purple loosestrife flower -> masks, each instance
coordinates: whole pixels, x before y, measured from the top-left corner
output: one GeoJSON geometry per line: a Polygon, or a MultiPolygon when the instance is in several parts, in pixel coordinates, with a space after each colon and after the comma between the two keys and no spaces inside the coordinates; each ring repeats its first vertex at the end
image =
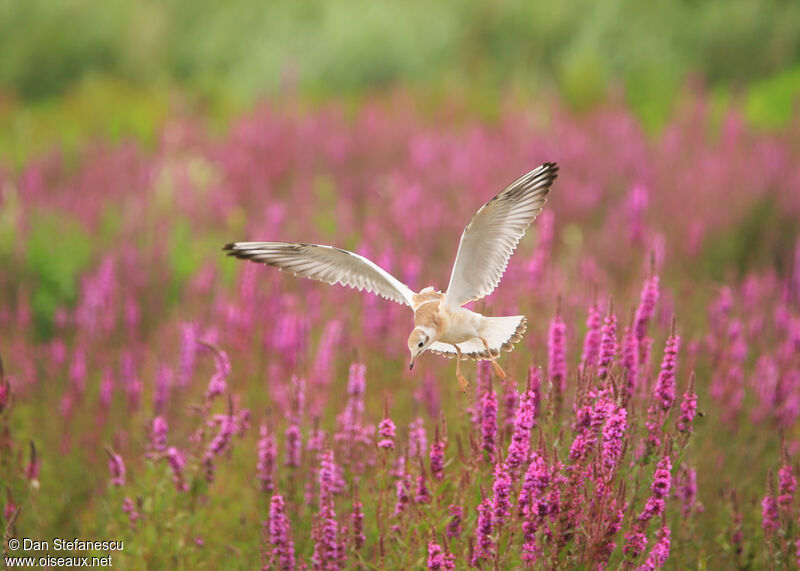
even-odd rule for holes
{"type": "Polygon", "coordinates": [[[206,400],[210,401],[223,394],[227,387],[227,379],[231,368],[229,359],[227,353],[218,348],[214,345],[204,341],[199,342],[214,354],[215,362],[215,372],[210,379],[205,396],[206,400]]]}
{"type": "Polygon", "coordinates": [[[11,395],[11,389],[10,384],[4,377],[2,365],[2,361],[0,361],[0,413],[2,413],[8,405],[11,395]]]}
{"type": "Polygon", "coordinates": [[[549,498],[545,497],[545,491],[551,480],[551,475],[544,459],[539,453],[535,453],[528,467],[518,500],[518,513],[523,519],[523,546],[522,559],[529,564],[534,563],[541,555],[541,550],[536,541],[536,533],[550,509],[549,498]]]}
{"type": "Polygon", "coordinates": [[[778,473],[778,492],[777,503],[782,511],[790,511],[797,486],[797,481],[791,465],[789,461],[788,453],[784,445],[782,452],[782,464],[778,473]]]}
{"type": "Polygon", "coordinates": [[[548,511],[547,503],[544,493],[550,482],[551,476],[547,464],[542,456],[538,453],[534,452],[528,466],[518,498],[518,512],[520,516],[524,516],[530,519],[537,519],[546,515],[548,511]]]}
{"type": "Polygon", "coordinates": [[[395,483],[396,493],[396,501],[393,515],[396,517],[400,516],[410,502],[410,488],[411,484],[408,475],[404,473],[395,483]]]}
{"type": "Polygon", "coordinates": [[[537,561],[541,556],[541,549],[537,544],[535,535],[538,527],[533,521],[526,519],[523,523],[523,544],[521,557],[527,564],[531,565],[537,561]]]}
{"type": "Polygon", "coordinates": [[[681,512],[684,518],[689,516],[695,504],[697,493],[697,489],[696,470],[688,467],[684,466],[680,473],[680,477],[676,483],[675,490],[675,495],[683,503],[681,512]]]}
{"type": "Polygon", "coordinates": [[[109,470],[111,477],[111,484],[115,486],[124,486],[125,484],[126,468],[122,457],[109,448],[105,448],[109,459],[108,462],[109,470]]]}
{"type": "MultiPolygon", "coordinates": [[[[99,392],[99,400],[101,405],[104,410],[108,410],[111,405],[114,389],[114,378],[112,372],[108,369],[106,369],[103,375],[99,392]]],[[[2,411],[2,405],[0,405],[0,411],[2,411]]],[[[0,387],[0,391],[2,391],[2,387],[0,387]]]]}
{"type": "Polygon", "coordinates": [[[630,190],[626,201],[627,205],[628,225],[628,237],[632,245],[639,245],[643,244],[645,231],[643,217],[648,205],[648,192],[647,188],[639,184],[635,184],[630,190]]]}
{"type": "Polygon", "coordinates": [[[774,478],[771,468],[768,473],[768,486],[767,493],[762,501],[762,527],[766,535],[770,536],[780,528],[778,509],[778,505],[775,497],[774,478]]]}
{"type": "Polygon", "coordinates": [[[187,387],[191,381],[193,374],[196,360],[198,344],[197,341],[197,326],[192,323],[184,323],[181,327],[181,342],[177,381],[179,387],[187,387]]]}
{"type": "Polygon", "coordinates": [[[478,395],[482,395],[491,389],[491,363],[487,360],[482,360],[477,363],[476,372],[476,391],[478,395]]]}
{"type": "Polygon", "coordinates": [[[219,429],[216,435],[208,444],[204,453],[203,460],[206,470],[206,479],[209,483],[213,481],[214,477],[214,458],[222,453],[228,445],[235,430],[235,421],[231,410],[229,414],[221,415],[216,415],[210,424],[215,423],[219,424],[219,429]]]}
{"type": "Polygon", "coordinates": [[[136,364],[134,356],[132,352],[128,350],[123,353],[121,360],[121,374],[122,384],[125,390],[129,408],[134,411],[139,405],[142,388],[142,383],[138,376],[136,369],[136,364]]]}
{"type": "Polygon", "coordinates": [[[555,316],[550,323],[548,335],[548,369],[552,386],[557,400],[564,392],[567,373],[566,360],[566,327],[560,313],[560,307],[555,316]]]}
{"type": "Polygon", "coordinates": [[[510,497],[512,489],[512,481],[509,475],[508,467],[503,463],[497,463],[495,466],[495,480],[493,486],[493,519],[498,529],[502,528],[507,518],[511,514],[510,505],[510,497]]]}
{"type": "Polygon", "coordinates": [[[320,463],[320,467],[318,476],[320,488],[320,501],[322,501],[322,496],[327,496],[332,497],[335,484],[336,474],[336,467],[332,450],[327,449],[321,454],[320,463]]]}
{"type": "Polygon", "coordinates": [[[360,363],[352,363],[350,366],[347,386],[348,398],[344,411],[338,417],[340,431],[335,435],[335,439],[349,441],[352,446],[363,441],[365,429],[363,425],[364,411],[364,394],[366,385],[365,378],[365,365],[360,363]]]}
{"type": "MultiPolygon", "coordinates": [[[[800,566],[800,538],[798,538],[795,543],[795,552],[796,564],[799,568],[800,566]]],[[[800,275],[800,271],[798,271],[798,275],[800,275]]],[[[798,267],[800,267],[800,264],[798,264],[798,267]]],[[[798,288],[798,291],[800,291],[800,288],[798,288]]]]}
{"type": "Polygon", "coordinates": [[[647,408],[647,416],[645,422],[645,427],[647,428],[648,434],[646,442],[648,452],[658,449],[661,445],[662,428],[665,412],[659,407],[653,405],[647,408]]]}
{"type": "Polygon", "coordinates": [[[455,538],[459,537],[462,531],[462,525],[463,512],[461,506],[456,504],[449,504],[448,511],[450,518],[446,527],[446,533],[448,538],[455,538]]]}
{"type": "Polygon", "coordinates": [[[481,429],[482,439],[482,449],[492,457],[495,455],[495,442],[497,431],[497,404],[496,393],[490,386],[487,391],[483,394],[481,405],[482,417],[481,429]]]}
{"type": "Polygon", "coordinates": [[[363,525],[364,521],[363,504],[359,499],[355,499],[352,506],[352,510],[350,515],[353,535],[353,545],[356,550],[361,549],[364,545],[366,541],[366,537],[363,525]]]}
{"type": "Polygon", "coordinates": [[[80,395],[85,391],[87,372],[86,357],[85,348],[81,345],[76,350],[69,371],[69,378],[76,392],[80,395]]]}
{"type": "Polygon", "coordinates": [[[168,427],[166,419],[162,416],[157,416],[152,421],[150,429],[150,439],[148,457],[152,457],[157,454],[165,452],[167,447],[166,443],[168,427]]]}
{"type": "Polygon", "coordinates": [[[423,468],[417,478],[417,484],[415,496],[415,503],[420,504],[429,504],[432,499],[430,492],[427,487],[427,478],[423,468]]]}
{"type": "Polygon", "coordinates": [[[644,551],[648,542],[646,534],[640,531],[638,526],[634,525],[633,529],[626,533],[625,538],[626,542],[623,551],[624,554],[632,559],[638,558],[644,551]]]}
{"type": "Polygon", "coordinates": [[[695,374],[692,372],[686,392],[684,393],[680,408],[680,414],[676,422],[676,427],[679,432],[689,432],[694,418],[697,412],[697,395],[695,391],[695,374]]]}
{"type": "Polygon", "coordinates": [[[667,341],[660,372],[655,387],[655,396],[660,404],[662,410],[666,412],[673,406],[675,399],[675,376],[677,364],[677,356],[680,344],[680,337],[675,334],[675,321],[673,317],[673,321],[671,334],[667,341]]]}
{"type": "Polygon", "coordinates": [[[639,385],[638,380],[638,343],[633,329],[633,325],[625,326],[622,343],[622,349],[621,363],[626,375],[625,384],[623,391],[624,397],[628,400],[639,385]]]}
{"type": "Polygon", "coordinates": [[[323,450],[326,440],[326,432],[318,427],[318,419],[315,419],[313,428],[311,430],[306,445],[306,450],[313,452],[319,452],[323,450]]]}
{"type": "Polygon", "coordinates": [[[178,491],[183,492],[188,490],[188,486],[184,479],[183,472],[186,462],[184,454],[180,450],[173,446],[166,451],[166,460],[173,474],[172,480],[178,491]]]}
{"type": "Polygon", "coordinates": [[[475,530],[476,536],[476,543],[471,562],[472,566],[478,566],[481,560],[488,560],[495,554],[495,543],[492,536],[493,532],[492,509],[491,503],[489,499],[485,498],[478,507],[478,517],[475,530]]]}
{"type": "Polygon", "coordinates": [[[643,565],[639,567],[637,571],[654,571],[663,567],[666,561],[669,556],[671,544],[670,537],[670,529],[665,525],[658,531],[658,538],[656,543],[652,548],[650,553],[647,559],[643,565]]]}
{"type": "Polygon", "coordinates": [[[651,490],[653,497],[664,499],[668,496],[671,485],[671,475],[672,465],[669,456],[665,455],[659,462],[654,473],[653,482],[651,486],[651,490]]]}
{"type": "Polygon", "coordinates": [[[239,413],[234,419],[235,429],[236,435],[241,438],[245,435],[250,426],[251,420],[251,413],[249,409],[242,409],[239,413]]]}
{"type": "Polygon", "coordinates": [[[169,399],[169,394],[171,389],[173,372],[169,365],[162,363],[159,367],[156,375],[155,382],[154,399],[153,403],[155,411],[158,412],[163,411],[166,406],[169,399]]]}
{"type": "Polygon", "coordinates": [[[133,500],[129,497],[125,497],[123,501],[122,511],[127,514],[130,522],[131,526],[135,528],[136,524],[140,517],[140,515],[133,500]]]}
{"type": "MultiPolygon", "coordinates": [[[[636,311],[634,329],[637,339],[640,343],[647,336],[648,324],[654,313],[655,306],[659,297],[659,278],[652,269],[651,274],[645,282],[640,297],[640,303],[636,311]]],[[[644,361],[640,357],[639,364],[644,361]]]]}
{"type": "Polygon", "coordinates": [[[443,479],[444,475],[444,455],[445,445],[440,436],[439,424],[437,423],[435,430],[434,442],[431,444],[429,453],[430,465],[430,470],[432,478],[439,480],[443,479]]]}
{"type": "Polygon", "coordinates": [[[583,371],[588,367],[597,362],[600,346],[602,318],[596,303],[594,303],[589,309],[586,323],[587,329],[584,339],[583,347],[580,366],[580,370],[583,371]]]}
{"type": "Polygon", "coordinates": [[[535,411],[536,407],[535,396],[532,390],[527,390],[522,394],[519,404],[515,413],[512,435],[508,450],[507,465],[512,471],[516,471],[527,460],[530,449],[530,443],[531,431],[535,424],[535,411]]]}
{"type": "Polygon", "coordinates": [[[395,442],[394,442],[396,430],[396,426],[389,416],[388,406],[388,396],[385,405],[385,415],[382,421],[379,423],[378,432],[380,439],[377,444],[379,448],[387,450],[393,450],[395,446],[395,442]]]}
{"type": "Polygon", "coordinates": [[[269,432],[266,425],[261,424],[259,432],[259,438],[257,448],[257,477],[261,484],[261,490],[268,493],[274,489],[274,475],[276,452],[276,445],[274,435],[269,432]]]}
{"type": "Polygon", "coordinates": [[[418,417],[409,424],[409,445],[408,452],[410,457],[416,457],[425,454],[428,448],[427,437],[424,421],[421,417],[418,417]]]}
{"type": "Polygon", "coordinates": [[[603,429],[602,438],[603,444],[602,453],[604,468],[610,472],[616,468],[622,455],[627,427],[627,409],[617,406],[608,419],[603,429]]]}
{"type": "Polygon", "coordinates": [[[530,392],[533,396],[534,412],[534,419],[539,417],[540,413],[541,395],[541,372],[539,368],[531,365],[528,370],[527,385],[526,392],[530,392]]]}
{"type": "Polygon", "coordinates": [[[315,569],[334,570],[340,569],[342,556],[340,552],[338,538],[339,528],[334,507],[333,492],[336,475],[336,468],[332,452],[329,448],[321,454],[319,477],[320,488],[319,503],[319,525],[316,533],[314,549],[312,560],[315,569]]]}
{"type": "Polygon", "coordinates": [[[504,390],[503,399],[504,410],[503,417],[503,426],[506,433],[510,434],[513,430],[514,421],[515,417],[515,413],[519,403],[519,393],[517,389],[516,383],[513,379],[509,378],[504,381],[503,386],[504,390]]]}
{"type": "Polygon", "coordinates": [[[450,553],[445,552],[438,544],[431,540],[428,544],[428,557],[427,564],[429,571],[440,571],[455,570],[455,557],[450,553]]]}
{"type": "Polygon", "coordinates": [[[296,468],[300,466],[300,458],[302,446],[302,437],[299,425],[294,422],[292,422],[286,429],[284,433],[286,443],[285,458],[284,464],[289,467],[296,468]]]}
{"type": "Polygon", "coordinates": [[[616,335],[617,321],[613,305],[613,299],[609,298],[608,311],[602,330],[601,335],[600,349],[598,359],[598,378],[605,379],[609,372],[617,351],[617,344],[616,335]]]}
{"type": "Polygon", "coordinates": [[[285,512],[285,504],[281,495],[276,494],[271,497],[268,525],[267,525],[269,537],[268,541],[270,546],[268,560],[268,564],[263,569],[279,569],[283,571],[291,571],[295,569],[295,559],[294,546],[291,536],[289,521],[285,512]]]}
{"type": "Polygon", "coordinates": [[[644,527],[651,519],[664,515],[665,501],[669,493],[671,485],[671,470],[672,468],[669,456],[664,456],[658,464],[653,477],[653,481],[651,485],[651,495],[648,499],[644,508],[637,518],[644,527]]]}
{"type": "Polygon", "coordinates": [[[320,338],[317,348],[313,370],[312,380],[316,386],[322,388],[329,384],[332,374],[332,369],[331,364],[334,358],[335,353],[335,349],[339,343],[342,330],[342,323],[336,319],[327,323],[320,338]]]}

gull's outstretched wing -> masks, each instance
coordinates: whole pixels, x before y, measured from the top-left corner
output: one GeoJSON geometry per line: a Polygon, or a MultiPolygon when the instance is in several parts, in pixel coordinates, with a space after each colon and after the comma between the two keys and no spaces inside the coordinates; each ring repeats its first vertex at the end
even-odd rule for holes
{"type": "Polygon", "coordinates": [[[413,293],[411,289],[376,264],[364,257],[351,252],[330,246],[299,243],[271,242],[238,242],[225,245],[223,249],[228,251],[228,255],[273,266],[296,275],[325,282],[333,285],[338,284],[375,293],[385,298],[411,306],[413,293]]]}
{"type": "Polygon", "coordinates": [[[517,180],[480,208],[467,225],[462,235],[445,298],[445,302],[451,307],[456,307],[468,302],[482,298],[492,292],[499,283],[506,268],[510,257],[530,224],[541,211],[551,186],[557,175],[558,167],[555,163],[545,163],[517,180]]]}

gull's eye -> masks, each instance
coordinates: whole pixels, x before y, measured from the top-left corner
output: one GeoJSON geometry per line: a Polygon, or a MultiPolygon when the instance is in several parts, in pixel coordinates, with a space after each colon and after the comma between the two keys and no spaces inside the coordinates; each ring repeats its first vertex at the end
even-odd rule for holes
{"type": "Polygon", "coordinates": [[[423,342],[419,342],[418,347],[423,347],[424,343],[423,342]]]}

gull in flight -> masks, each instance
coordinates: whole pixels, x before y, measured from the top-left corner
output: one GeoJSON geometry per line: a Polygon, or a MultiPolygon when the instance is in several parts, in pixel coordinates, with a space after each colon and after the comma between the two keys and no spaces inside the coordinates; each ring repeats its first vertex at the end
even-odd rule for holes
{"type": "Polygon", "coordinates": [[[373,262],[358,254],[330,246],[300,243],[272,242],[235,242],[223,246],[230,256],[266,264],[299,276],[368,291],[410,307],[414,313],[414,327],[408,339],[411,370],[419,356],[428,351],[451,358],[456,357],[456,374],[462,389],[466,390],[469,383],[461,373],[460,361],[469,358],[475,360],[490,360],[497,374],[504,379],[506,375],[496,360],[501,351],[512,351],[515,343],[519,342],[527,328],[525,316],[487,317],[463,307],[467,303],[488,296],[499,284],[514,250],[528,227],[541,211],[558,170],[556,163],[545,163],[514,182],[480,208],[467,225],[461,236],[447,291],[443,293],[429,286],[417,293],[373,262]]]}

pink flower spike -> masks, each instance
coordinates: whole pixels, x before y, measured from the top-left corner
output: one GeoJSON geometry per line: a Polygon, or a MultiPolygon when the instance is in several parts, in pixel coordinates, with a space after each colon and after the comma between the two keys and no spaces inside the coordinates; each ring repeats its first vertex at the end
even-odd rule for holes
{"type": "Polygon", "coordinates": [[[676,427],[678,431],[686,433],[690,432],[692,423],[697,413],[697,395],[695,391],[695,374],[694,371],[690,374],[689,384],[685,393],[684,393],[680,408],[680,414],[676,422],[676,427]]]}
{"type": "Polygon", "coordinates": [[[157,416],[152,421],[150,429],[150,452],[147,453],[151,456],[165,452],[167,447],[166,445],[168,426],[166,419],[162,416],[157,416]]]}
{"type": "Polygon", "coordinates": [[[493,537],[492,507],[491,502],[487,497],[478,505],[478,517],[475,529],[476,543],[471,562],[472,566],[478,566],[480,561],[484,560],[488,560],[494,555],[495,549],[495,543],[493,537]]]}
{"type": "Polygon", "coordinates": [[[379,448],[386,450],[393,450],[395,446],[395,442],[396,426],[389,416],[389,410],[388,395],[385,401],[385,414],[383,420],[379,423],[378,432],[380,439],[377,444],[379,448]]]}
{"type": "Polygon", "coordinates": [[[109,471],[111,475],[111,484],[115,486],[124,486],[125,482],[126,470],[124,462],[121,456],[117,454],[111,449],[107,447],[106,450],[109,460],[108,461],[109,471]]]}
{"type": "Polygon", "coordinates": [[[266,493],[271,492],[274,488],[274,482],[273,478],[277,453],[274,435],[269,432],[266,425],[261,424],[259,431],[259,438],[257,448],[257,477],[261,484],[261,490],[266,493]]]}
{"type": "Polygon", "coordinates": [[[620,407],[616,407],[614,411],[609,417],[603,429],[602,437],[603,443],[602,453],[604,466],[607,471],[612,472],[617,466],[622,456],[627,428],[627,409],[620,407]]]}
{"type": "Polygon", "coordinates": [[[508,466],[512,471],[516,470],[527,460],[530,450],[530,443],[531,431],[535,424],[536,397],[533,391],[527,390],[522,395],[515,414],[513,429],[506,462],[508,466]]]}
{"type": "Polygon", "coordinates": [[[600,347],[602,318],[596,302],[589,308],[586,324],[587,330],[584,339],[580,368],[581,371],[585,371],[587,367],[591,366],[597,362],[600,347]]]}
{"type": "Polygon", "coordinates": [[[649,322],[654,313],[655,307],[659,297],[659,277],[655,273],[654,263],[651,258],[651,273],[645,282],[641,293],[640,302],[636,312],[634,330],[638,341],[641,342],[647,335],[649,322]]]}
{"type": "Polygon", "coordinates": [[[497,401],[496,394],[491,385],[483,395],[481,403],[482,419],[481,429],[482,441],[482,449],[490,455],[490,457],[494,457],[495,451],[495,440],[497,432],[497,401]]]}
{"type": "Polygon", "coordinates": [[[292,540],[288,517],[285,512],[285,504],[281,495],[275,494],[271,497],[269,517],[267,524],[268,540],[269,545],[266,569],[279,569],[283,571],[291,571],[295,569],[295,560],[294,545],[292,540]]]}
{"type": "Polygon", "coordinates": [[[448,511],[450,518],[446,528],[447,538],[456,538],[460,536],[462,529],[462,524],[463,512],[461,506],[456,504],[452,504],[448,507],[448,511]]]}
{"type": "Polygon", "coordinates": [[[511,511],[510,506],[510,497],[512,489],[512,481],[505,463],[497,463],[495,466],[495,480],[493,486],[493,506],[492,504],[494,522],[498,529],[502,528],[511,511]]]}
{"type": "Polygon", "coordinates": [[[173,474],[172,478],[177,490],[180,492],[188,491],[188,486],[184,478],[183,472],[186,462],[184,454],[180,450],[173,446],[166,451],[166,460],[173,474]]]}
{"type": "Polygon", "coordinates": [[[600,349],[597,366],[598,366],[597,374],[600,379],[605,379],[609,372],[617,352],[617,341],[616,336],[617,320],[614,311],[613,298],[609,297],[608,306],[608,312],[601,333],[600,349]]]}
{"type": "Polygon", "coordinates": [[[662,410],[666,412],[673,406],[675,399],[675,377],[677,365],[677,356],[680,345],[680,338],[675,332],[675,318],[673,317],[671,329],[671,333],[667,341],[661,368],[658,379],[655,386],[655,396],[660,405],[662,410]]]}
{"type": "Polygon", "coordinates": [[[452,554],[447,552],[438,544],[431,540],[428,544],[428,554],[427,565],[429,571],[446,571],[455,569],[455,558],[452,554]]]}
{"type": "Polygon", "coordinates": [[[566,327],[561,316],[561,300],[559,296],[557,304],[557,311],[555,316],[550,323],[548,335],[548,370],[551,382],[556,398],[560,398],[564,393],[567,373],[566,362],[566,327]]]}

